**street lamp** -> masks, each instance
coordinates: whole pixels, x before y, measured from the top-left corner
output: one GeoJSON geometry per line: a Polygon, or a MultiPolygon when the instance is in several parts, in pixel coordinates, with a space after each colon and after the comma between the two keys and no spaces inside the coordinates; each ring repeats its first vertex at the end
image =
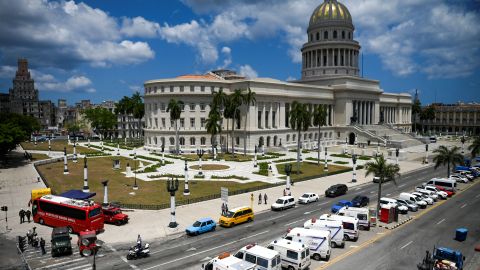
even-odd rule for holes
{"type": "Polygon", "coordinates": [[[117,156],[119,156],[120,155],[119,144],[118,142],[117,144],[117,156]]]}
{"type": "Polygon", "coordinates": [[[290,164],[286,164],[284,169],[287,176],[286,181],[286,194],[289,195],[292,193],[290,192],[291,184],[290,177],[292,169],[292,165],[289,163],[290,164]]]}
{"type": "Polygon", "coordinates": [[[399,148],[396,148],[396,154],[395,152],[396,156],[396,163],[398,166],[399,156],[399,148]]]}
{"type": "Polygon", "coordinates": [[[255,145],[255,148],[254,153],[255,151],[254,156],[254,166],[256,169],[257,165],[257,151],[258,153],[257,145],[255,145]]]}
{"type": "Polygon", "coordinates": [[[178,190],[179,184],[178,178],[175,179],[175,182],[173,178],[174,177],[170,178],[169,178],[166,183],[167,187],[167,190],[170,194],[171,198],[170,203],[171,201],[171,221],[168,226],[168,227],[173,228],[175,228],[179,225],[176,223],[175,216],[175,192],[178,190]]]}
{"type": "Polygon", "coordinates": [[[64,170],[63,174],[65,175],[69,174],[69,171],[67,165],[67,154],[66,147],[64,147],[64,170]]]}
{"type": "Polygon", "coordinates": [[[425,148],[426,152],[425,157],[424,164],[428,164],[428,144],[425,144],[425,148]]]}
{"type": "Polygon", "coordinates": [[[213,159],[214,161],[217,160],[217,144],[216,142],[212,144],[213,148],[213,159]]]}
{"type": "Polygon", "coordinates": [[[136,176],[137,166],[136,157],[136,153],[134,150],[134,163],[135,167],[134,172],[134,184],[133,188],[134,190],[138,190],[138,188],[136,176]]]}
{"type": "Polygon", "coordinates": [[[324,171],[327,172],[328,172],[328,168],[327,155],[327,149],[328,151],[327,147],[325,147],[325,151],[324,166],[324,171]]]}
{"type": "Polygon", "coordinates": [[[162,143],[161,150],[162,154],[162,158],[161,163],[162,161],[162,166],[165,165],[165,158],[164,154],[165,156],[164,149],[164,143],[162,143]]]}
{"type": "MultiPolygon", "coordinates": [[[[346,136],[345,140],[344,153],[345,155],[347,152],[348,139],[346,136]]],[[[319,158],[320,160],[320,157],[319,158]]]]}
{"type": "Polygon", "coordinates": [[[48,150],[49,148],[48,156],[52,155],[51,154],[51,137],[49,137],[48,142],[48,150]]]}
{"type": "MultiPolygon", "coordinates": [[[[93,240],[95,245],[94,247],[93,254],[93,264],[92,269],[95,270],[96,270],[96,254],[100,248],[102,248],[103,245],[105,243],[101,240],[95,239],[97,240],[93,240]]],[[[90,243],[91,242],[87,239],[83,239],[82,242],[83,245],[88,246],[90,243]]]]}
{"type": "Polygon", "coordinates": [[[83,192],[88,193],[86,192],[91,192],[89,191],[88,180],[88,173],[87,162],[87,158],[85,155],[84,160],[84,179],[83,192]]]}
{"type": "Polygon", "coordinates": [[[101,182],[104,188],[104,198],[102,206],[108,206],[108,180],[106,180],[101,182]]]}
{"type": "Polygon", "coordinates": [[[356,166],[357,156],[356,154],[352,154],[353,170],[352,179],[352,183],[353,183],[357,182],[356,177],[356,166]]]}
{"type": "Polygon", "coordinates": [[[302,162],[303,160],[302,152],[303,146],[302,142],[300,142],[299,155],[299,161],[302,162]]]}
{"type": "Polygon", "coordinates": [[[203,175],[202,168],[202,158],[205,152],[203,149],[197,149],[197,155],[199,158],[199,173],[197,174],[202,175],[203,175]]]}
{"type": "Polygon", "coordinates": [[[184,168],[185,173],[184,178],[185,176],[184,186],[184,190],[183,195],[186,196],[190,195],[190,193],[188,183],[188,167],[187,160],[185,160],[185,170],[184,168]]]}
{"type": "Polygon", "coordinates": [[[74,142],[73,149],[73,162],[76,163],[77,163],[77,159],[76,146],[76,142],[74,142]]]}
{"type": "Polygon", "coordinates": [[[461,154],[464,155],[464,144],[466,141],[464,134],[461,139],[462,147],[461,154]]]}

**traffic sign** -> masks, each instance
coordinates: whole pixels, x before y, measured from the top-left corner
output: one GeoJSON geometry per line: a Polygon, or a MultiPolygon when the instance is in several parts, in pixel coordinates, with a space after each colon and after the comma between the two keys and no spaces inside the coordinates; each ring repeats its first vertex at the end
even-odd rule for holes
{"type": "Polygon", "coordinates": [[[221,188],[221,199],[224,203],[228,204],[228,188],[222,187],[221,188]]]}

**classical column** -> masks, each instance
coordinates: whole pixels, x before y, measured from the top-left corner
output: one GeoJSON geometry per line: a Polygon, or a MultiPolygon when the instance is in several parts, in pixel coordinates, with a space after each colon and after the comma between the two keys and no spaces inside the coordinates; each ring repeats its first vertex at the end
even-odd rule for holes
{"type": "Polygon", "coordinates": [[[323,63],[323,51],[325,50],[321,49],[320,52],[320,66],[323,67],[324,66],[323,63]]]}
{"type": "Polygon", "coordinates": [[[367,125],[370,124],[370,101],[366,101],[366,120],[365,124],[367,125]]]}

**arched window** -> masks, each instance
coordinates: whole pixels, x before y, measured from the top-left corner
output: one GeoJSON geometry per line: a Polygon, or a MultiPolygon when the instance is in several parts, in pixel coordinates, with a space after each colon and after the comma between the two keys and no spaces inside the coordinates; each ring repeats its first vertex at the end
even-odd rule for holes
{"type": "Polygon", "coordinates": [[[206,143],[206,138],[205,137],[201,137],[201,145],[205,145],[206,143]]]}
{"type": "Polygon", "coordinates": [[[342,31],[342,39],[345,39],[345,31],[342,31]]]}
{"type": "Polygon", "coordinates": [[[318,31],[316,34],[316,40],[318,41],[320,38],[320,34],[318,31]]]}
{"type": "Polygon", "coordinates": [[[180,145],[184,146],[185,144],[185,138],[184,137],[180,137],[179,141],[180,145]]]}
{"type": "Polygon", "coordinates": [[[195,146],[195,137],[191,137],[190,140],[190,144],[191,146],[195,146]]]}
{"type": "Polygon", "coordinates": [[[324,39],[328,39],[328,31],[324,31],[324,39]]]}
{"type": "Polygon", "coordinates": [[[170,137],[169,140],[171,146],[174,146],[175,144],[175,138],[174,137],[170,137]]]}
{"type": "Polygon", "coordinates": [[[161,145],[165,146],[165,138],[163,137],[160,138],[161,145]]]}
{"type": "Polygon", "coordinates": [[[337,37],[337,32],[335,29],[333,32],[333,39],[336,39],[337,37]]]}

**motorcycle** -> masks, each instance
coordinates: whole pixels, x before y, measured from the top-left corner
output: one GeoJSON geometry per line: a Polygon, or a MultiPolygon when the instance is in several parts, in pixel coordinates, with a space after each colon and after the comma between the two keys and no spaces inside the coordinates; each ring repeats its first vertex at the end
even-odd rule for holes
{"type": "Polygon", "coordinates": [[[145,246],[144,246],[140,248],[137,246],[131,246],[126,257],[128,261],[129,260],[143,258],[148,257],[150,252],[148,243],[146,243],[145,246]]]}

